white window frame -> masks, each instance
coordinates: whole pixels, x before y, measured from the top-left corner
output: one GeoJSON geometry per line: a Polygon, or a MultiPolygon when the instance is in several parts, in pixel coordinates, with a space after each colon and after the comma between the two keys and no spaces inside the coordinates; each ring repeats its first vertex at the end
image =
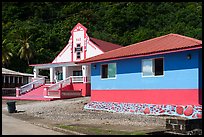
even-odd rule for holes
{"type": "Polygon", "coordinates": [[[107,63],[101,64],[100,69],[100,74],[101,80],[115,79],[117,78],[117,63],[115,62],[111,63],[107,63]],[[102,78],[102,65],[108,65],[109,64],[115,64],[116,66],[115,70],[116,69],[115,77],[111,77],[110,79],[110,77],[104,78],[102,78]]]}
{"type": "Polygon", "coordinates": [[[141,70],[142,74],[141,72],[142,77],[164,77],[165,72],[164,69],[164,57],[154,57],[156,58],[142,59],[142,61],[141,65],[142,63],[141,68],[142,72],[141,70]],[[151,60],[152,62],[152,67],[153,75],[144,76],[143,73],[143,62],[146,60],[151,60]],[[155,69],[154,71],[155,67],[155,59],[158,59],[161,58],[163,59],[163,75],[155,75],[155,69]],[[153,62],[153,60],[154,60],[154,61],[153,62]],[[153,68],[153,66],[154,66],[154,67],[153,68]]]}

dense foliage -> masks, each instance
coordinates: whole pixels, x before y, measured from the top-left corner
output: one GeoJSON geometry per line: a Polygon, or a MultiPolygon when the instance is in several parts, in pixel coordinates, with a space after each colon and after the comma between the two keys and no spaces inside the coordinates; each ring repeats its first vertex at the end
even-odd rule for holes
{"type": "Polygon", "coordinates": [[[90,2],[11,2],[2,2],[2,63],[4,67],[18,71],[32,73],[32,67],[27,66],[30,64],[47,63],[52,61],[55,57],[64,47],[68,41],[70,36],[70,32],[75,25],[79,22],[85,26],[88,30],[87,35],[100,39],[125,46],[131,44],[152,38],[170,33],[175,33],[195,38],[202,40],[202,2],[187,2],[183,3],[167,2],[90,2]]]}

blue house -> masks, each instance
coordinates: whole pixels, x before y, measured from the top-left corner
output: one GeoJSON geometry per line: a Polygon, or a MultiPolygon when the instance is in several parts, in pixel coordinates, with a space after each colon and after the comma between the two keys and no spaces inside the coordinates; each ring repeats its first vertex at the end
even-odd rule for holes
{"type": "Polygon", "coordinates": [[[185,117],[191,119],[202,118],[202,41],[177,34],[170,34],[144,41],[107,52],[85,60],[81,61],[80,64],[91,64],[91,101],[85,105],[85,109],[95,109],[116,112],[153,115],[169,115],[185,117]]]}

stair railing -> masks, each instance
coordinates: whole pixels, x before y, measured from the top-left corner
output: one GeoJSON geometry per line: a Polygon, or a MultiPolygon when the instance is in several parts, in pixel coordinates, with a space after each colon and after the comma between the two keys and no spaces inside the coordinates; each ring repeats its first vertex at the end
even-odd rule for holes
{"type": "Polygon", "coordinates": [[[55,91],[59,89],[60,88],[62,88],[71,83],[71,78],[69,77],[64,80],[58,82],[51,86],[47,88],[47,91],[55,91]]]}
{"type": "Polygon", "coordinates": [[[58,92],[58,95],[56,96],[61,97],[62,90],[61,89],[72,83],[83,83],[83,76],[70,76],[68,77],[64,80],[62,80],[54,84],[49,87],[45,87],[44,90],[44,96],[48,97],[51,96],[52,93],[57,92],[58,92]]]}
{"type": "Polygon", "coordinates": [[[72,78],[72,82],[75,83],[79,82],[83,82],[83,76],[69,76],[72,78]]]}
{"type": "Polygon", "coordinates": [[[45,82],[45,78],[35,78],[34,81],[31,82],[27,84],[20,87],[21,88],[16,88],[16,92],[17,92],[16,96],[20,96],[20,95],[30,91],[35,88],[37,88],[44,84],[45,82]]]}

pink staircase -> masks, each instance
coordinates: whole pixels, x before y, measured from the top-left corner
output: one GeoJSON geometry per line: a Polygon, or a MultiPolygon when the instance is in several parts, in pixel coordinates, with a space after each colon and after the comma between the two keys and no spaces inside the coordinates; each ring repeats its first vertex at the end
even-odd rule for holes
{"type": "Polygon", "coordinates": [[[55,98],[46,98],[43,96],[43,92],[45,87],[49,87],[51,85],[46,84],[44,85],[43,85],[26,93],[25,93],[22,95],[18,97],[2,97],[2,99],[17,100],[34,100],[49,101],[57,99],[55,98]]]}
{"type": "Polygon", "coordinates": [[[44,96],[44,89],[45,87],[49,87],[52,85],[48,84],[44,84],[46,85],[43,85],[35,89],[32,89],[32,90],[21,95],[17,97],[5,96],[2,97],[2,99],[11,100],[33,100],[44,101],[48,101],[63,99],[73,98],[77,97],[81,97],[81,91],[78,90],[74,90],[67,88],[68,86],[69,88],[69,84],[65,89],[62,90],[62,96],[60,97],[56,96],[57,93],[58,96],[58,91],[52,91],[51,90],[50,95],[49,97],[44,96]],[[54,93],[55,95],[53,95],[54,93]]]}
{"type": "Polygon", "coordinates": [[[64,80],[58,82],[54,84],[44,84],[44,80],[42,79],[36,79],[36,80],[21,87],[16,89],[16,97],[4,96],[3,95],[2,99],[15,100],[37,100],[48,101],[60,99],[65,99],[78,97],[82,97],[84,92],[82,91],[86,91],[87,87],[87,84],[84,84],[83,81],[79,81],[79,78],[82,78],[80,77],[69,77],[64,80]]]}

